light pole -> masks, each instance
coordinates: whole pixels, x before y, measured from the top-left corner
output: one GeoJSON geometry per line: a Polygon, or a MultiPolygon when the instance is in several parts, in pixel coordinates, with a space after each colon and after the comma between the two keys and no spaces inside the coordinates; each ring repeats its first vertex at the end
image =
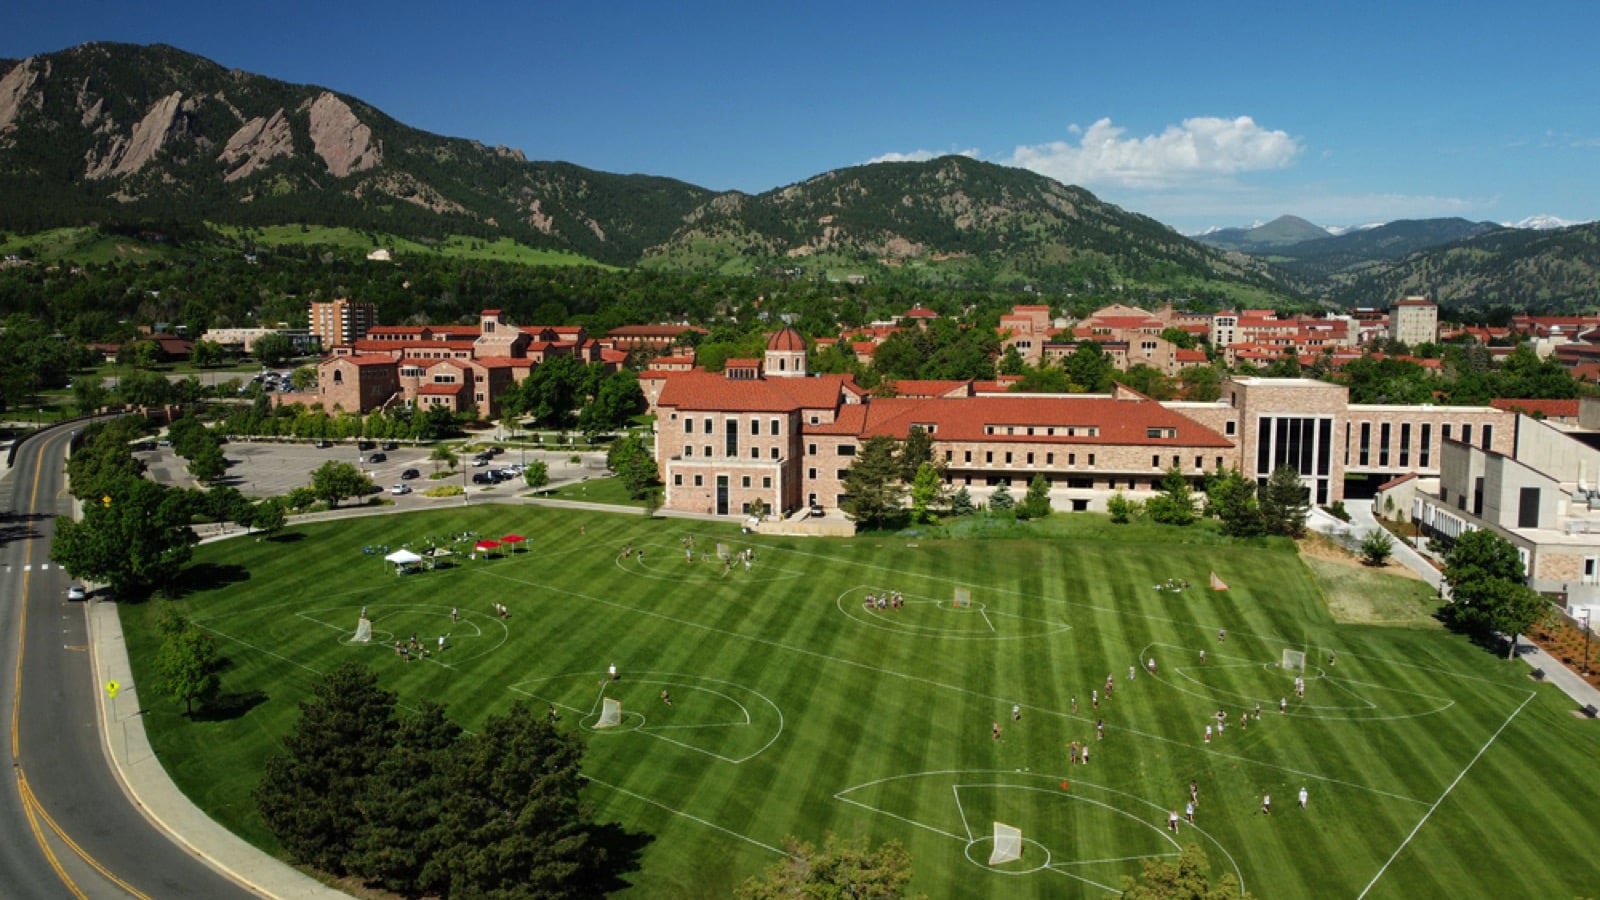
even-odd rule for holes
{"type": "Polygon", "coordinates": [[[1584,630],[1585,644],[1582,674],[1586,676],[1590,673],[1590,620],[1591,608],[1586,606],[1582,612],[1582,617],[1584,630]]]}

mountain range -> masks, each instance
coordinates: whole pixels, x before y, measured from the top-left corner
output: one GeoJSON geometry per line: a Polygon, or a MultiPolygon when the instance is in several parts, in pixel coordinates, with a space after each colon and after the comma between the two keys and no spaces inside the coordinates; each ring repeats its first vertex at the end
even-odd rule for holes
{"type": "Polygon", "coordinates": [[[1545,245],[1494,225],[1449,219],[1394,223],[1337,235],[1289,216],[1257,228],[1221,230],[1194,241],[1157,222],[1035,173],[958,156],[843,168],[763,193],[719,192],[665,177],[611,174],[560,161],[529,161],[521,151],[413,129],[354,97],[231,69],[169,46],[97,43],[21,60],[0,60],[0,229],[28,233],[67,226],[149,228],[166,233],[211,235],[218,224],[246,230],[278,225],[335,226],[435,243],[460,235],[573,253],[602,263],[730,274],[774,272],[865,276],[972,287],[1097,292],[1114,289],[1155,294],[1206,294],[1223,301],[1270,304],[1297,298],[1382,304],[1373,292],[1404,289],[1467,299],[1537,297],[1554,304],[1593,295],[1600,266],[1589,240],[1567,238],[1545,245]],[[1580,259],[1551,264],[1518,259],[1548,252],[1577,252],[1580,259]],[[1552,285],[1499,282],[1501,272],[1524,279],[1560,270],[1552,285]],[[1447,248],[1500,236],[1454,257],[1447,248]],[[1439,281],[1440,273],[1468,271],[1459,284],[1439,281]]]}

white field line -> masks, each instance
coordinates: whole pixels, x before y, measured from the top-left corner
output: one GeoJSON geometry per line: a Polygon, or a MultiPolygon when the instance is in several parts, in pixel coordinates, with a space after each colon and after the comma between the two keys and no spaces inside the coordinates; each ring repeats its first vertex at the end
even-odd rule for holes
{"type": "Polygon", "coordinates": [[[974,840],[969,823],[966,818],[963,805],[960,800],[960,784],[952,784],[951,787],[954,801],[963,824],[963,828],[966,833],[968,843],[974,840]]]}
{"type": "MultiPolygon", "coordinates": [[[[969,688],[940,682],[853,660],[837,657],[806,648],[793,646],[769,639],[746,635],[663,613],[556,587],[542,586],[547,593],[558,593],[586,600],[593,603],[715,634],[759,644],[817,659],[905,680],[928,687],[955,692],[1004,705],[1015,703],[1014,699],[991,695],[969,688]]],[[[1359,784],[1244,757],[1206,750],[1219,757],[1292,774],[1412,803],[1423,804],[1427,801],[1359,784]]],[[[1124,728],[1124,732],[1153,741],[1190,750],[1196,749],[1192,743],[1163,737],[1134,729],[1124,728]]],[[[1025,708],[1038,713],[1080,722],[1091,727],[1096,719],[1023,704],[1025,708]]],[[[495,573],[494,577],[518,583],[528,583],[511,576],[495,573]]]]}
{"type": "Polygon", "coordinates": [[[786,851],[680,810],[673,808],[653,799],[589,776],[584,776],[592,783],[600,785],[649,804],[673,814],[690,820],[743,841],[747,842],[782,856],[790,856],[786,851]]]}
{"type": "Polygon", "coordinates": [[[1530,691],[1527,696],[1485,743],[1428,810],[1358,896],[1357,900],[1366,896],[1385,873],[1395,860],[1427,822],[1431,816],[1464,778],[1482,755],[1487,751],[1527,704],[1537,695],[1530,691]]]}
{"type": "Polygon", "coordinates": [[[995,632],[996,630],[992,622],[989,618],[985,610],[979,610],[980,614],[989,628],[991,632],[995,632]]]}

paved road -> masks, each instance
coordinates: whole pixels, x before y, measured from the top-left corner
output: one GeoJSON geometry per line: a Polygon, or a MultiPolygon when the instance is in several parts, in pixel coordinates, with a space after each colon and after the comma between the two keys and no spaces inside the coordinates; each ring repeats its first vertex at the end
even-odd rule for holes
{"type": "Polygon", "coordinates": [[[72,428],[62,426],[27,442],[0,486],[0,695],[0,736],[12,753],[13,775],[0,791],[0,893],[9,898],[243,898],[255,896],[201,862],[156,829],[127,797],[111,771],[98,725],[99,715],[84,604],[65,600],[68,577],[47,560],[55,517],[70,510],[62,463],[72,428]]]}

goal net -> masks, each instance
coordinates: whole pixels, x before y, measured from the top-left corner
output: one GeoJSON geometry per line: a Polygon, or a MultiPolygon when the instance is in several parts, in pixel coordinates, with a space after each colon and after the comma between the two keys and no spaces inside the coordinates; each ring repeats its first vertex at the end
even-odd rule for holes
{"type": "Polygon", "coordinates": [[[731,557],[727,545],[719,542],[716,547],[716,554],[719,559],[725,560],[731,557]]]}
{"type": "Polygon", "coordinates": [[[371,641],[372,637],[372,631],[371,622],[368,618],[362,617],[358,620],[358,625],[351,641],[361,643],[367,643],[371,641]]]}
{"type": "Polygon", "coordinates": [[[1305,653],[1302,651],[1286,649],[1282,651],[1281,668],[1287,671],[1305,672],[1305,653]]]}
{"type": "Polygon", "coordinates": [[[611,698],[603,698],[602,711],[595,727],[600,728],[614,727],[621,724],[621,702],[611,698]]]}
{"type": "Polygon", "coordinates": [[[990,866],[1020,859],[1022,854],[1022,834],[1021,829],[995,821],[993,825],[993,847],[989,861],[990,866]]]}
{"type": "Polygon", "coordinates": [[[971,598],[970,589],[958,587],[954,589],[953,602],[953,606],[960,608],[971,607],[971,598]]]}

